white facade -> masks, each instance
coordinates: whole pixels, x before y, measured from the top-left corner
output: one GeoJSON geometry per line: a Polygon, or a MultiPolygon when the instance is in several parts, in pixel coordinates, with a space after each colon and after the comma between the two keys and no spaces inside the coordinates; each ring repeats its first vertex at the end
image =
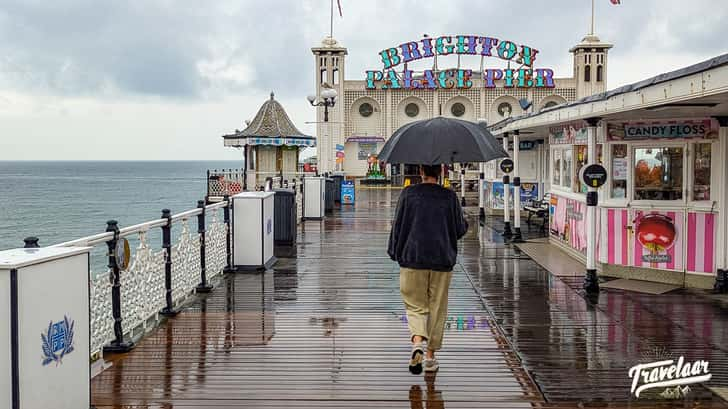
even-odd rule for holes
{"type": "Polygon", "coordinates": [[[606,55],[611,45],[599,42],[597,36],[587,36],[571,50],[574,54],[574,78],[554,78],[555,88],[504,88],[502,80],[496,82],[496,88],[485,88],[483,81],[474,74],[472,89],[367,89],[365,80],[344,80],[347,50],[331,38],[326,38],[320,47],[311,48],[316,60],[315,82],[316,89],[320,96],[322,86],[334,88],[339,96],[336,105],[329,109],[329,121],[324,123],[324,107],[317,107],[317,144],[318,168],[321,173],[342,170],[349,176],[365,177],[368,167],[366,156],[367,152],[378,152],[388,137],[400,127],[410,122],[438,116],[454,117],[474,121],[484,118],[490,125],[510,116],[516,116],[523,113],[518,100],[523,98],[533,102],[532,110],[538,110],[557,104],[573,101],[581,97],[604,91],[606,82],[606,55]],[[597,79],[595,67],[589,69],[594,72],[588,77],[584,77],[584,64],[589,62],[589,58],[600,65],[602,74],[597,79]],[[337,166],[336,159],[336,145],[344,146],[344,161],[337,166]]]}

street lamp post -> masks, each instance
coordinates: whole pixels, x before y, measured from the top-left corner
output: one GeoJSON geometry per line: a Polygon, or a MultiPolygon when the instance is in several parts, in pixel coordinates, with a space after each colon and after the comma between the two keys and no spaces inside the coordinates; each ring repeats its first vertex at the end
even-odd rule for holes
{"type": "Polygon", "coordinates": [[[335,89],[331,88],[324,88],[320,94],[320,99],[313,95],[309,95],[307,98],[309,102],[312,106],[324,106],[324,122],[328,122],[328,108],[335,106],[337,97],[337,93],[335,89]]]}
{"type": "MultiPolygon", "coordinates": [[[[337,101],[337,94],[336,90],[332,88],[324,87],[320,93],[320,98],[318,98],[314,95],[310,95],[306,98],[312,106],[316,107],[323,106],[324,108],[324,122],[328,124],[329,119],[328,116],[328,111],[329,107],[334,107],[337,101]]],[[[324,158],[319,158],[320,160],[324,158]]]]}

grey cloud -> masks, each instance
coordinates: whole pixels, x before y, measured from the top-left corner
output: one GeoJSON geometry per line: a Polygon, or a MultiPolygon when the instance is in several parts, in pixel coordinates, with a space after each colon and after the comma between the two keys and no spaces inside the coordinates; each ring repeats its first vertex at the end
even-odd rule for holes
{"type": "MultiPolygon", "coordinates": [[[[99,0],[5,0],[0,6],[0,48],[4,50],[0,62],[0,87],[41,94],[100,96],[148,95],[191,100],[220,95],[275,89],[279,92],[304,95],[313,87],[313,58],[310,51],[328,32],[329,0],[286,0],[213,2],[158,0],[103,1],[99,0]],[[235,79],[234,71],[246,68],[249,81],[235,79]],[[200,71],[200,64],[213,66],[210,76],[200,71]]],[[[571,75],[568,49],[588,31],[589,3],[581,0],[511,2],[450,0],[445,1],[401,0],[342,0],[344,20],[335,15],[335,37],[350,50],[347,78],[359,78],[364,70],[379,67],[377,51],[410,40],[418,40],[425,32],[432,35],[468,33],[490,35],[530,44],[540,50],[539,65],[559,67],[558,76],[571,75]]],[[[697,54],[722,50],[726,29],[721,23],[728,16],[722,0],[693,0],[688,5],[678,0],[639,0],[612,7],[607,0],[598,0],[597,31],[604,40],[616,43],[613,55],[628,55],[649,40],[652,51],[667,52],[680,48],[697,54]],[[667,27],[669,36],[659,38],[659,27],[667,27]]]]}

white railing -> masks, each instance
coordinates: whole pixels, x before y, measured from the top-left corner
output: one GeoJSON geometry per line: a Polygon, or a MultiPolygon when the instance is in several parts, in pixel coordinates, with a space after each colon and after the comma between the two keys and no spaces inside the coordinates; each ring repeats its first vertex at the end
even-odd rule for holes
{"type": "Polygon", "coordinates": [[[201,201],[197,208],[151,221],[119,229],[114,222],[109,222],[106,232],[58,244],[53,247],[105,245],[107,249],[114,249],[119,238],[135,238],[136,244],[127,268],[121,270],[116,262],[116,256],[107,250],[109,265],[104,271],[91,271],[90,296],[91,320],[91,354],[96,357],[108,344],[117,349],[126,344],[125,340],[138,337],[159,322],[161,313],[168,313],[181,304],[194,292],[207,290],[211,279],[221,274],[229,262],[230,245],[229,220],[230,202],[224,201],[205,206],[201,201]],[[152,247],[147,233],[158,228],[163,230],[161,247],[152,247]],[[114,300],[112,288],[119,286],[118,298],[114,300]],[[119,305],[119,315],[114,315],[114,302],[119,305]],[[171,234],[174,227],[178,230],[174,241],[171,234]],[[197,220],[196,225],[190,226],[190,220],[197,220]],[[170,286],[166,285],[168,275],[170,286]],[[220,217],[221,210],[225,217],[220,217]]]}

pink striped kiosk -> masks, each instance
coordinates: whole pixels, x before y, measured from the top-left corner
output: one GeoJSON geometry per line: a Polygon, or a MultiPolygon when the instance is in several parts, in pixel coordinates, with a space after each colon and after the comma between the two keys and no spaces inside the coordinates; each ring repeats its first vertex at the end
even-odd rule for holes
{"type": "MultiPolygon", "coordinates": [[[[549,221],[549,242],[589,265],[601,276],[635,279],[728,292],[728,164],[728,54],[726,54],[671,72],[555,107],[509,119],[492,127],[494,134],[503,136],[527,133],[532,137],[542,137],[548,141],[547,175],[544,179],[545,191],[550,192],[549,221]],[[580,170],[588,164],[601,164],[607,171],[607,183],[600,187],[586,186],[579,176],[580,170]],[[597,193],[596,222],[591,233],[587,202],[588,192],[597,193]]],[[[598,290],[593,275],[584,284],[598,290]]]]}

